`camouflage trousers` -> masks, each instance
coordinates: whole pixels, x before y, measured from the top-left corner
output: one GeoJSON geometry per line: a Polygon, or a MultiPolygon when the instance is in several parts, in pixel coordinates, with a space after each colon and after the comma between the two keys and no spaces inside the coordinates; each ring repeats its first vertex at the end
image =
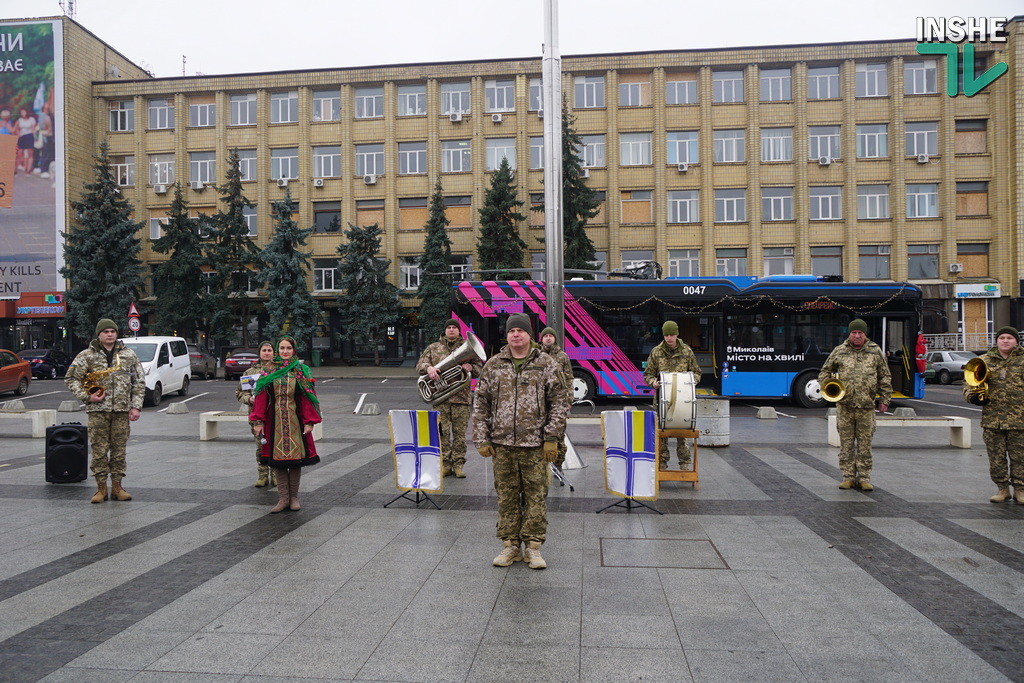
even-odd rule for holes
{"type": "Polygon", "coordinates": [[[983,428],[983,436],[988,455],[991,479],[999,488],[1004,488],[1011,483],[1015,489],[1024,489],[1024,430],[1009,430],[990,428],[983,428]]]}
{"type": "Polygon", "coordinates": [[[260,442],[259,430],[261,429],[261,424],[251,421],[250,420],[249,425],[255,441],[255,453],[258,472],[259,476],[269,472],[269,467],[261,463],[262,444],[260,442]]]}
{"type": "Polygon", "coordinates": [[[875,419],[874,408],[854,408],[838,404],[837,409],[837,424],[840,441],[839,466],[843,479],[870,481],[872,466],[871,444],[875,428],[875,419]]]}
{"type": "Polygon", "coordinates": [[[520,447],[495,445],[495,454],[492,458],[494,484],[498,500],[498,520],[496,534],[497,538],[515,543],[545,542],[547,521],[546,514],[546,501],[549,479],[549,467],[543,456],[543,447],[520,447]]]}
{"type": "Polygon", "coordinates": [[[467,404],[456,404],[449,401],[433,408],[439,411],[439,427],[441,435],[441,445],[444,461],[449,467],[464,466],[466,459],[466,436],[471,410],[471,406],[467,404]]]}
{"type": "MultiPolygon", "coordinates": [[[[676,452],[678,461],[680,468],[684,468],[688,467],[691,459],[690,449],[688,440],[684,438],[676,438],[676,452]]],[[[670,457],[670,453],[668,444],[669,438],[663,438],[659,440],[659,467],[662,469],[667,469],[670,457]]]]}
{"type": "Polygon", "coordinates": [[[567,447],[564,433],[558,436],[557,456],[554,464],[560,469],[563,467],[567,451],[567,447]]]}
{"type": "Polygon", "coordinates": [[[97,411],[88,413],[88,433],[91,444],[91,458],[90,467],[95,477],[105,477],[110,475],[117,479],[123,478],[126,471],[126,447],[130,432],[129,412],[119,411],[97,411]]]}

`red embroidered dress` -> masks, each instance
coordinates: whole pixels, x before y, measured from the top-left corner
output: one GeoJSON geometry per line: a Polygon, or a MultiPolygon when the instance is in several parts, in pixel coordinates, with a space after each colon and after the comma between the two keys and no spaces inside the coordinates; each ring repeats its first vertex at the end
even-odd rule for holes
{"type": "Polygon", "coordinates": [[[266,442],[262,447],[260,459],[261,464],[277,468],[301,467],[318,463],[320,459],[317,453],[312,433],[303,434],[303,425],[320,423],[322,419],[316,401],[312,378],[308,377],[308,370],[299,360],[285,365],[272,364],[266,369],[254,393],[254,403],[248,419],[263,423],[263,435],[266,442]]]}

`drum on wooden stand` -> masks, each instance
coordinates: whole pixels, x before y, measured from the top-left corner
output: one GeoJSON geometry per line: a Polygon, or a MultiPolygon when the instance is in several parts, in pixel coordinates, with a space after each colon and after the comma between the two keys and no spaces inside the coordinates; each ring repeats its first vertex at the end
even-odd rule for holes
{"type": "Polygon", "coordinates": [[[696,426],[696,383],[692,372],[659,372],[658,408],[659,428],[666,429],[694,430],[696,426]]]}

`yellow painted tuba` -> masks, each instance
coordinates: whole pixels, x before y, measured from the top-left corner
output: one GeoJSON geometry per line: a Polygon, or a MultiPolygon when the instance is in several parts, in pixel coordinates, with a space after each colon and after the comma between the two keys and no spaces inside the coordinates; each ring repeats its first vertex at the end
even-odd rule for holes
{"type": "Polygon", "coordinates": [[[970,389],[968,401],[971,397],[975,397],[980,401],[985,403],[988,399],[988,367],[981,356],[970,359],[964,367],[964,382],[973,388],[970,389]]]}
{"type": "Polygon", "coordinates": [[[482,361],[486,360],[486,355],[482,346],[474,334],[468,332],[467,340],[453,352],[442,360],[435,366],[439,376],[438,380],[431,380],[428,375],[420,375],[417,384],[417,389],[422,400],[429,403],[434,404],[442,402],[460,390],[471,381],[472,375],[461,367],[464,363],[469,362],[475,357],[482,361]]]}
{"type": "Polygon", "coordinates": [[[839,402],[845,395],[846,391],[843,383],[839,378],[838,374],[834,373],[830,377],[821,387],[821,395],[824,400],[834,403],[839,402]]]}

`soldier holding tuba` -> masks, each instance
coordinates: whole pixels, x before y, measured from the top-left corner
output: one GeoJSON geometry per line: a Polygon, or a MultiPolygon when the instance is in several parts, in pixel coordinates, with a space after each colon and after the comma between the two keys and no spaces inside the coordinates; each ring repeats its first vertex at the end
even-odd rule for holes
{"type": "Polygon", "coordinates": [[[849,489],[857,486],[864,491],[874,490],[870,480],[872,466],[871,443],[875,429],[874,400],[876,394],[880,396],[879,411],[886,412],[892,395],[891,377],[886,360],[879,346],[867,338],[867,323],[860,318],[849,322],[847,340],[835,347],[823,365],[818,379],[824,390],[844,392],[837,402],[837,423],[840,439],[839,465],[843,479],[838,488],[849,489]]]}
{"type": "Polygon", "coordinates": [[[421,356],[416,367],[421,376],[419,386],[421,397],[433,403],[433,408],[440,412],[439,421],[443,459],[442,475],[465,478],[464,468],[466,457],[466,437],[470,414],[472,399],[469,383],[460,381],[467,375],[472,378],[478,378],[482,368],[483,352],[474,338],[471,345],[473,352],[462,354],[448,363],[442,363],[468,343],[462,336],[459,321],[453,318],[446,322],[444,330],[439,340],[428,346],[421,356]],[[445,396],[451,388],[453,374],[458,377],[454,381],[463,386],[441,400],[436,399],[437,395],[445,396]],[[453,361],[458,362],[462,372],[453,373],[449,367],[453,361]]]}

